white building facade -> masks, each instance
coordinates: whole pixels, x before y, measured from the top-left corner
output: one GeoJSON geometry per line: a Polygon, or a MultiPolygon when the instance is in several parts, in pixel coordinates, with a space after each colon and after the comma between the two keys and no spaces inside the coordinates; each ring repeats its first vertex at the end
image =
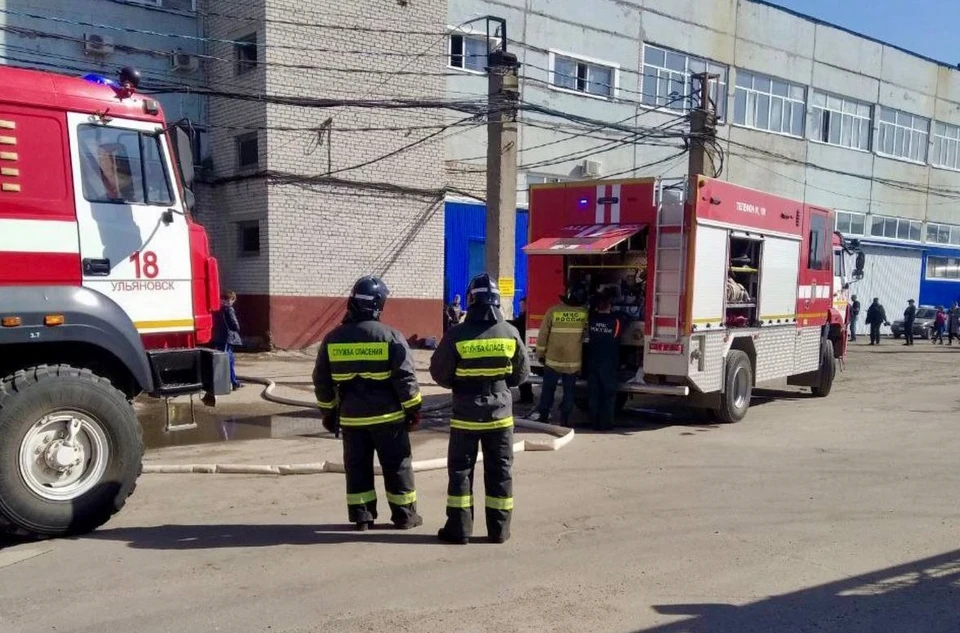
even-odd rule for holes
{"type": "MultiPolygon", "coordinates": [[[[470,57],[486,47],[483,23],[462,24],[488,13],[508,20],[508,49],[520,57],[523,101],[596,120],[645,129],[672,124],[694,103],[692,74],[705,71],[720,75],[713,92],[721,122],[719,136],[724,155],[722,179],[837,210],[837,230],[862,240],[867,254],[866,277],[854,290],[864,304],[879,296],[891,319],[904,308],[909,297],[931,305],[960,299],[960,70],[759,0],[592,0],[588,2],[533,0],[449,0],[450,69],[458,73],[447,81],[451,95],[482,92],[486,85],[481,57],[470,57]]],[[[519,190],[522,205],[527,184],[553,179],[625,176],[683,177],[687,166],[676,141],[654,141],[599,127],[585,134],[583,124],[572,128],[564,120],[526,111],[521,129],[519,190]]],[[[463,188],[477,188],[483,130],[455,136],[447,141],[447,171],[450,182],[463,188]]]]}

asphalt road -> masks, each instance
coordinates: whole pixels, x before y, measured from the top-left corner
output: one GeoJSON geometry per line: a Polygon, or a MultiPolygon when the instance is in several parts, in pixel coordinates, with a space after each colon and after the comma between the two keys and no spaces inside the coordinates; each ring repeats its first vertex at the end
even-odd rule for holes
{"type": "Polygon", "coordinates": [[[65,632],[399,632],[713,632],[924,633],[960,630],[960,420],[960,348],[935,348],[923,341],[910,350],[888,340],[879,348],[857,347],[830,398],[818,401],[789,388],[762,392],[745,421],[716,427],[678,416],[646,416],[615,435],[581,434],[563,451],[517,456],[514,538],[505,545],[444,546],[433,541],[445,503],[445,473],[422,473],[417,481],[426,526],[414,532],[373,531],[362,535],[345,530],[342,480],[335,476],[265,477],[182,475],[145,475],[125,511],[99,532],[80,539],[9,545],[0,551],[0,631],[6,633],[65,632]]]}

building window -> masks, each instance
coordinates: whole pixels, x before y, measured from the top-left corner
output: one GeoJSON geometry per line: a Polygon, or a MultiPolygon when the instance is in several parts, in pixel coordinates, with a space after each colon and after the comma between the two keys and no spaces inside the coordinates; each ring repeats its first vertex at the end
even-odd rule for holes
{"type": "Polygon", "coordinates": [[[253,220],[251,221],[243,221],[237,223],[238,235],[238,245],[240,254],[245,256],[258,255],[260,252],[260,224],[259,220],[253,220]]]}
{"type": "Polygon", "coordinates": [[[926,118],[901,111],[888,108],[880,107],[879,112],[878,131],[876,149],[878,153],[922,163],[926,163],[928,150],[930,120],[926,118]]]}
{"type": "Polygon", "coordinates": [[[845,98],[818,92],[813,94],[811,107],[814,121],[811,138],[824,143],[869,151],[872,105],[845,98]]]}
{"type": "Polygon", "coordinates": [[[550,82],[552,86],[559,88],[611,99],[616,96],[616,90],[618,67],[614,64],[592,61],[551,52],[550,57],[550,82]]]}
{"type": "Polygon", "coordinates": [[[805,87],[762,75],[738,69],[736,77],[734,123],[748,127],[795,136],[803,136],[805,112],[805,87]]]}
{"type": "Polygon", "coordinates": [[[926,279],[960,280],[960,258],[951,258],[932,256],[928,256],[926,266],[926,279]]]}
{"type": "Polygon", "coordinates": [[[927,223],[926,239],[926,243],[945,244],[960,246],[960,226],[935,223],[927,223]]]}
{"type": "Polygon", "coordinates": [[[91,202],[133,205],[159,205],[168,206],[173,203],[172,191],[160,139],[152,135],[127,129],[82,124],[77,132],[80,149],[82,188],[85,199],[91,202]]]}
{"type": "Polygon", "coordinates": [[[258,51],[257,34],[253,33],[246,36],[236,39],[234,45],[236,68],[236,74],[241,75],[251,71],[256,68],[258,61],[258,51]]]}
{"type": "Polygon", "coordinates": [[[830,259],[828,259],[828,242],[827,220],[825,214],[816,212],[811,214],[811,221],[809,235],[808,269],[813,270],[827,270],[830,263],[830,259]]]}
{"type": "Polygon", "coordinates": [[[454,33],[450,35],[449,62],[449,67],[480,73],[486,73],[488,50],[486,35],[478,35],[454,33]]]}
{"type": "Polygon", "coordinates": [[[921,242],[921,235],[922,221],[910,220],[884,216],[874,215],[871,218],[871,226],[870,235],[873,237],[906,241],[921,242]]]}
{"type": "Polygon", "coordinates": [[[236,139],[238,158],[238,166],[241,168],[254,168],[259,166],[259,159],[258,134],[254,132],[240,135],[236,139]]]}
{"type": "Polygon", "coordinates": [[[866,214],[837,211],[836,216],[835,229],[844,235],[857,236],[865,234],[866,214]]]}
{"type": "Polygon", "coordinates": [[[960,171],[960,126],[953,125],[937,121],[934,126],[934,147],[931,163],[938,167],[943,167],[960,171]]]}
{"type": "Polygon", "coordinates": [[[692,79],[692,75],[704,72],[719,75],[719,79],[712,83],[710,96],[716,108],[717,116],[721,121],[726,119],[728,70],[725,66],[682,53],[651,45],[644,45],[643,52],[644,56],[642,98],[644,104],[653,107],[666,107],[677,111],[700,107],[699,84],[692,79]]]}

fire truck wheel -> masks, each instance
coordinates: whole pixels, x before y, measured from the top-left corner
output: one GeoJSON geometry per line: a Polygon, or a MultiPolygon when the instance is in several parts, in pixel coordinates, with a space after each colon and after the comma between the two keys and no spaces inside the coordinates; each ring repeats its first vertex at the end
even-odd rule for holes
{"type": "Polygon", "coordinates": [[[726,357],[724,383],[725,389],[720,395],[719,405],[714,412],[719,421],[729,423],[738,422],[744,418],[750,405],[752,395],[753,379],[751,362],[747,354],[739,350],[731,350],[726,357]]]}
{"type": "Polygon", "coordinates": [[[134,489],[142,466],[143,445],[142,431],[130,401],[106,379],[84,370],[65,365],[42,365],[18,372],[0,381],[0,529],[41,538],[85,533],[99,527],[121,508],[134,489]]]}
{"type": "Polygon", "coordinates": [[[828,340],[824,340],[821,349],[821,357],[819,373],[819,384],[812,387],[812,394],[817,397],[825,397],[830,394],[836,374],[836,360],[834,357],[834,349],[832,341],[828,340]]]}

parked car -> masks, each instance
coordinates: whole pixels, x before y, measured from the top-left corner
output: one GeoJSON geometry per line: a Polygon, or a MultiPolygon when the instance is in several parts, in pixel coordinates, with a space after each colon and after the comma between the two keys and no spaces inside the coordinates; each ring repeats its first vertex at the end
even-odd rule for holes
{"type": "MultiPolygon", "coordinates": [[[[932,307],[922,306],[917,309],[916,316],[913,327],[913,333],[915,337],[919,337],[925,339],[929,339],[933,328],[936,314],[936,309],[932,307]]],[[[891,328],[894,338],[899,339],[904,333],[904,321],[902,318],[892,322],[891,328]]]]}

